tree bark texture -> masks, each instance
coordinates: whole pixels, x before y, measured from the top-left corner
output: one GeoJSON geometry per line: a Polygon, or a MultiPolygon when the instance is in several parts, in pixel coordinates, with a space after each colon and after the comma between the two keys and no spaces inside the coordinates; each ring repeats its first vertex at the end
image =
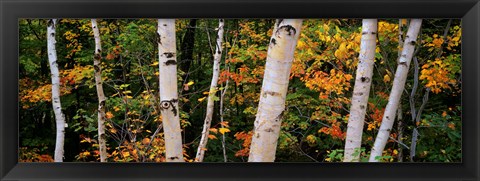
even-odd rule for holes
{"type": "Polygon", "coordinates": [[[281,123],[285,106],[285,102],[288,86],[290,72],[294,57],[294,53],[300,33],[302,24],[302,20],[298,19],[279,19],[276,23],[274,29],[268,48],[266,63],[258,110],[254,126],[252,141],[250,150],[248,162],[273,162],[275,158],[276,149],[279,136],[281,123]]]}
{"type": "Polygon", "coordinates": [[[209,132],[213,115],[214,107],[214,98],[217,91],[217,85],[219,77],[220,67],[220,62],[222,54],[222,46],[224,30],[224,19],[219,19],[218,34],[216,42],[216,49],[214,53],[214,60],[212,80],[211,82],[207,105],[206,116],[204,122],[201,139],[199,145],[196,156],[195,161],[197,162],[201,162],[203,161],[207,145],[209,132]]]}
{"type": "Polygon", "coordinates": [[[410,23],[406,37],[404,43],[402,53],[399,58],[399,62],[398,64],[388,102],[383,116],[381,125],[375,141],[374,146],[371,151],[369,162],[377,162],[379,161],[378,157],[382,156],[382,153],[389,138],[390,132],[393,126],[396,114],[399,104],[402,92],[403,92],[409,68],[412,58],[414,51],[417,38],[422,23],[422,19],[412,19],[410,23]]]}
{"type": "Polygon", "coordinates": [[[358,162],[360,157],[360,151],[365,117],[371,85],[374,65],[377,33],[377,19],[363,19],[362,24],[362,34],[361,38],[359,60],[357,69],[353,94],[351,101],[350,115],[347,128],[344,162],[358,162]]]}
{"type": "Polygon", "coordinates": [[[97,94],[98,98],[98,138],[100,157],[100,162],[106,162],[107,156],[106,145],[105,122],[105,106],[106,100],[103,89],[102,71],[101,66],[101,61],[102,57],[101,52],[102,52],[101,43],[101,39],[96,19],[91,19],[91,22],[94,35],[95,42],[94,61],[94,73],[96,85],[97,94]]]}
{"type": "Polygon", "coordinates": [[[159,52],[159,78],[161,113],[164,132],[166,156],[166,162],[184,162],[183,155],[183,149],[181,131],[179,116],[178,99],[177,76],[176,44],[175,27],[175,19],[158,19],[158,31],[157,40],[159,52]]]}
{"type": "Polygon", "coordinates": [[[47,42],[48,58],[50,67],[52,84],[52,104],[55,116],[56,124],[56,140],[54,158],[54,162],[63,162],[64,152],[64,148],[65,126],[66,128],[65,118],[62,112],[61,102],[60,97],[60,84],[59,71],[57,61],[57,56],[55,44],[57,43],[55,38],[56,34],[57,19],[49,19],[47,26],[47,42]]]}

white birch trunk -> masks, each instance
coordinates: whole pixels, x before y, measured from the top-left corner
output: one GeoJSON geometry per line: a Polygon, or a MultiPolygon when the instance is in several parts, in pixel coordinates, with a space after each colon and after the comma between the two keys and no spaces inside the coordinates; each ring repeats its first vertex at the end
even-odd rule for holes
{"type": "Polygon", "coordinates": [[[363,130],[364,126],[364,122],[370,90],[374,64],[376,44],[377,28],[377,19],[363,19],[362,24],[362,35],[361,40],[358,66],[356,72],[356,76],[354,88],[351,103],[350,114],[347,131],[346,138],[344,162],[357,162],[359,161],[363,130]]]}
{"type": "Polygon", "coordinates": [[[177,72],[176,49],[175,19],[158,19],[158,34],[157,40],[159,52],[159,78],[161,113],[163,122],[164,136],[165,140],[166,160],[168,162],[184,162],[183,153],[181,131],[179,117],[177,83],[177,72]]]}
{"type": "Polygon", "coordinates": [[[59,71],[57,63],[57,55],[55,46],[56,42],[55,38],[56,34],[56,30],[57,20],[55,19],[49,19],[47,27],[47,40],[48,58],[51,72],[52,86],[52,104],[55,116],[56,124],[56,140],[54,158],[54,162],[63,162],[64,152],[64,141],[65,129],[66,125],[64,116],[61,109],[60,92],[60,84],[59,71]]]}
{"type": "Polygon", "coordinates": [[[216,42],[216,49],[214,53],[214,59],[213,72],[208,99],[206,115],[204,122],[202,134],[200,142],[198,148],[195,160],[197,162],[202,162],[204,158],[206,147],[208,140],[209,131],[211,124],[214,108],[214,98],[216,93],[217,85],[219,77],[220,62],[222,53],[222,43],[224,31],[224,19],[219,19],[218,34],[216,42]]]}
{"type": "Polygon", "coordinates": [[[100,162],[106,162],[107,155],[106,148],[105,120],[105,102],[106,100],[103,89],[103,83],[101,75],[102,74],[101,63],[101,57],[102,59],[101,52],[102,52],[100,35],[96,19],[91,19],[91,22],[94,35],[95,43],[94,60],[94,64],[95,78],[98,100],[98,137],[100,157],[100,162]]]}
{"type": "Polygon", "coordinates": [[[422,23],[422,19],[412,19],[410,23],[406,37],[404,43],[403,48],[399,61],[395,75],[387,106],[386,106],[381,125],[375,141],[374,146],[371,151],[369,162],[378,162],[377,157],[382,156],[382,153],[389,138],[390,132],[392,128],[396,114],[398,108],[401,95],[404,90],[404,88],[409,68],[414,51],[417,38],[422,23]]]}
{"type": "Polygon", "coordinates": [[[274,162],[275,156],[282,118],[285,107],[285,101],[288,88],[289,78],[295,50],[300,33],[302,24],[302,20],[298,19],[281,19],[276,22],[268,50],[266,63],[258,110],[255,121],[252,142],[250,147],[249,162],[274,162]]]}

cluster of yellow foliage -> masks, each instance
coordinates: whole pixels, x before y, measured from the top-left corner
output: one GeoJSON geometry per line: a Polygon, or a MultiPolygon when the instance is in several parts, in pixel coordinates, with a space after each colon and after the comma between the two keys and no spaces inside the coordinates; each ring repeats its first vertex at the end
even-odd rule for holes
{"type": "Polygon", "coordinates": [[[426,82],[426,87],[430,88],[432,92],[436,93],[440,93],[443,89],[451,89],[450,85],[456,84],[456,80],[449,77],[450,73],[449,69],[448,68],[449,64],[448,63],[444,63],[440,58],[438,58],[434,60],[436,61],[429,61],[424,65],[422,67],[421,74],[419,78],[421,80],[425,80],[426,82]]]}

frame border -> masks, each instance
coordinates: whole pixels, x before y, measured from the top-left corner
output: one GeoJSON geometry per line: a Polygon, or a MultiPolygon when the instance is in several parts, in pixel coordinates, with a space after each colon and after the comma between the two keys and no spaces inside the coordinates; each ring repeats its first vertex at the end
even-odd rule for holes
{"type": "Polygon", "coordinates": [[[142,0],[138,1],[132,0],[37,0],[0,0],[0,151],[0,180],[177,180],[224,180],[228,179],[243,180],[410,180],[479,180],[480,176],[479,158],[480,154],[479,134],[480,100],[478,95],[480,86],[479,76],[480,44],[480,0],[336,0],[201,0],[142,0]],[[54,18],[56,17],[69,18],[249,18],[398,18],[462,18],[463,41],[462,46],[462,106],[463,134],[462,145],[462,163],[319,163],[192,163],[188,164],[170,163],[18,163],[18,153],[18,18],[54,18]]]}

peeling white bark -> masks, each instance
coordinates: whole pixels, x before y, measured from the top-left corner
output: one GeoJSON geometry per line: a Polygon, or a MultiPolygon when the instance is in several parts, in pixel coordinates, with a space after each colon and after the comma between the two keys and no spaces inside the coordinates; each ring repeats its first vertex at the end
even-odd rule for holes
{"type": "Polygon", "coordinates": [[[378,162],[377,157],[382,156],[382,153],[389,138],[390,132],[393,126],[396,114],[399,104],[401,95],[404,90],[406,79],[408,74],[409,66],[411,62],[414,51],[417,38],[422,23],[422,19],[412,19],[410,23],[406,37],[404,43],[402,52],[399,58],[399,62],[396,70],[392,88],[387,106],[386,106],[384,114],[380,128],[375,141],[374,146],[371,151],[369,162],[378,162]]]}
{"type": "Polygon", "coordinates": [[[95,78],[98,100],[98,138],[99,143],[100,161],[102,162],[106,162],[107,155],[106,148],[105,120],[105,106],[106,100],[103,89],[103,83],[101,75],[102,74],[101,63],[101,58],[102,58],[101,54],[102,50],[101,45],[101,39],[96,19],[91,19],[91,22],[94,35],[95,43],[94,60],[94,64],[95,78]]]}
{"type": "Polygon", "coordinates": [[[294,57],[294,53],[300,33],[302,24],[302,20],[298,19],[279,19],[275,25],[274,29],[268,50],[263,83],[260,96],[260,100],[258,110],[256,117],[248,162],[273,162],[275,158],[276,149],[279,136],[282,118],[285,107],[285,102],[288,86],[290,72],[294,57]]]}
{"type": "Polygon", "coordinates": [[[206,147],[208,140],[209,131],[211,124],[214,108],[214,98],[216,93],[217,85],[219,77],[220,62],[222,53],[222,46],[224,30],[224,19],[219,19],[218,34],[216,42],[216,49],[214,53],[214,59],[213,72],[208,99],[206,114],[205,118],[202,132],[202,136],[199,144],[195,160],[197,162],[202,162],[204,158],[206,147]]]}
{"type": "Polygon", "coordinates": [[[161,113],[163,122],[164,136],[165,140],[166,160],[168,162],[184,162],[183,153],[181,131],[180,123],[179,119],[177,77],[176,43],[175,26],[175,19],[158,19],[158,31],[157,40],[159,52],[159,78],[161,113]]]}
{"type": "Polygon", "coordinates": [[[66,125],[64,116],[61,109],[60,92],[60,84],[59,71],[57,63],[57,55],[55,46],[56,42],[55,38],[56,34],[56,30],[57,20],[55,19],[49,19],[47,27],[47,42],[48,56],[49,64],[51,72],[52,88],[52,104],[55,116],[56,124],[56,140],[54,158],[54,162],[63,162],[64,152],[64,145],[65,129],[66,125]]]}
{"type": "Polygon", "coordinates": [[[344,162],[358,162],[360,157],[360,151],[366,111],[368,104],[368,100],[371,86],[375,55],[377,31],[377,19],[363,19],[362,24],[362,32],[358,66],[356,72],[356,77],[351,103],[350,114],[346,137],[344,162]]]}

